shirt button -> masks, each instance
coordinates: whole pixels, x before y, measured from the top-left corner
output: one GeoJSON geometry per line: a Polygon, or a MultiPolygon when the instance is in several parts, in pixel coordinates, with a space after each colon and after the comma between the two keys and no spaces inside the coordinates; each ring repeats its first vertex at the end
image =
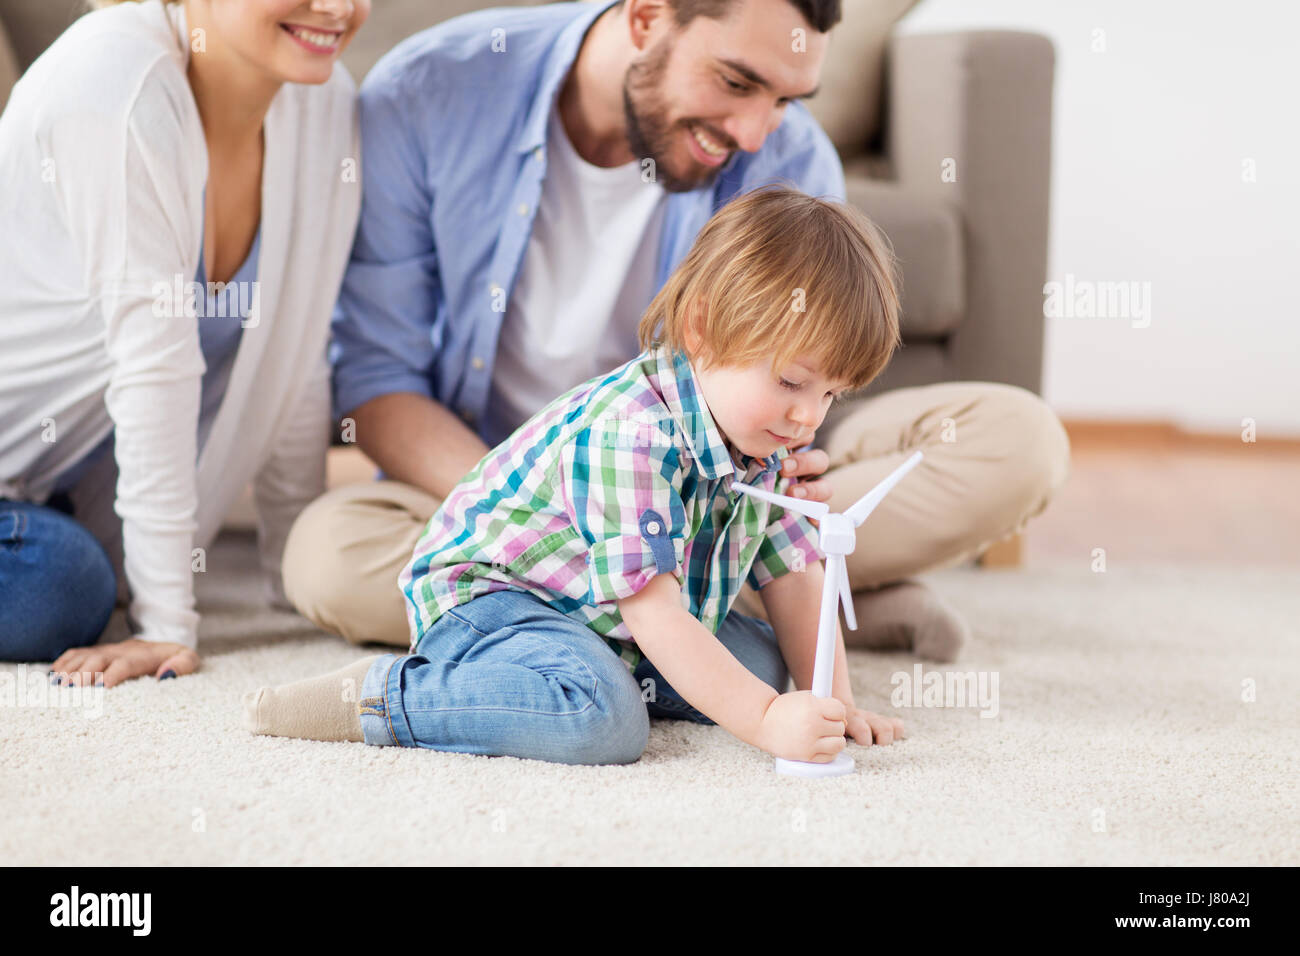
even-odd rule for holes
{"type": "Polygon", "coordinates": [[[527,215],[529,210],[529,206],[525,203],[521,203],[518,207],[518,213],[521,217],[527,215]]]}
{"type": "Polygon", "coordinates": [[[484,368],[485,364],[484,360],[480,357],[474,357],[471,362],[472,366],[475,370],[481,370],[484,368]]]}
{"type": "Polygon", "coordinates": [[[543,148],[539,146],[535,148],[534,152],[534,156],[536,160],[541,161],[544,156],[544,152],[543,148]]]}
{"type": "Polygon", "coordinates": [[[661,529],[659,523],[651,520],[646,526],[647,533],[651,535],[658,535],[661,529]]]}

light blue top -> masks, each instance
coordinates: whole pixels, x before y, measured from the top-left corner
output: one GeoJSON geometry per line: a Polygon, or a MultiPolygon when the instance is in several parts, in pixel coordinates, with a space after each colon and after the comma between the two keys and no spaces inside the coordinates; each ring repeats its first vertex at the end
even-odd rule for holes
{"type": "MultiPolygon", "coordinates": [[[[223,290],[214,296],[209,288],[205,306],[198,320],[200,345],[206,367],[202,382],[197,447],[201,453],[225,393],[243,331],[243,321],[248,318],[257,276],[257,261],[260,245],[260,225],[247,257],[223,290]]],[[[206,288],[205,256],[201,250],[196,280],[206,288]]]]}
{"type": "MultiPolygon", "coordinates": [[[[226,391],[243,329],[242,321],[247,318],[256,279],[260,237],[260,225],[247,258],[223,289],[216,294],[206,294],[195,301],[200,345],[206,367],[201,383],[200,412],[197,436],[197,449],[201,453],[226,391]]],[[[112,452],[115,432],[111,431],[95,448],[59,476],[53,488],[54,493],[70,490],[101,455],[112,452]]],[[[201,249],[195,281],[208,293],[204,255],[201,249]]]]}
{"type": "MultiPolygon", "coordinates": [[[[383,57],[368,75],[360,91],[363,197],[357,236],[334,315],[332,351],[335,414],[342,417],[376,396],[409,390],[435,399],[463,418],[492,447],[523,423],[486,421],[487,403],[504,307],[521,267],[546,172],[546,135],[551,107],[589,27],[615,0],[599,3],[564,3],[480,11],[447,21],[408,38],[383,57]]],[[[655,291],[661,288],[711,215],[731,198],[767,182],[782,181],[809,194],[845,200],[844,174],[835,148],[804,106],[796,100],[787,106],[784,120],[756,153],[734,152],[711,185],[668,196],[657,262],[655,291]]]]}

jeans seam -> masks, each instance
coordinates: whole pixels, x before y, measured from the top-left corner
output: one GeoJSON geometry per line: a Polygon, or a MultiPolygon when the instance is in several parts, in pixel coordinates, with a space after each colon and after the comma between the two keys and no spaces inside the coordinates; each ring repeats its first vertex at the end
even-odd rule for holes
{"type": "Polygon", "coordinates": [[[384,699],[385,710],[384,719],[389,730],[390,737],[394,744],[399,743],[392,721],[392,713],[393,709],[390,702],[387,698],[387,690],[392,667],[402,659],[399,656],[390,662],[388,667],[385,672],[382,686],[384,699]]]}

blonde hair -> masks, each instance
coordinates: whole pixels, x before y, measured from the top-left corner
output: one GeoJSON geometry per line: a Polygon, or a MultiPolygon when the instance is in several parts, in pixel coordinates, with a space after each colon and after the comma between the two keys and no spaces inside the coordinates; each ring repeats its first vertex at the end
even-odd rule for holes
{"type": "Polygon", "coordinates": [[[638,337],[642,350],[663,344],[713,366],[747,366],[768,358],[778,370],[797,357],[813,356],[825,378],[847,383],[847,392],[864,388],[884,369],[900,341],[898,284],[893,253],[882,233],[862,214],[847,204],[814,198],[790,188],[778,186],[752,191],[727,203],[703,227],[685,259],[649,305],[639,324],[638,337]],[[689,354],[686,336],[687,322],[698,332],[700,355],[689,354]]]}

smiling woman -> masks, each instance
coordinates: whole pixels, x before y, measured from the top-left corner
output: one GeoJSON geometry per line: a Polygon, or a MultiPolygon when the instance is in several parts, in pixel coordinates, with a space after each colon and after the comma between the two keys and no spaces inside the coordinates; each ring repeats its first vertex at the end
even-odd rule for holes
{"type": "Polygon", "coordinates": [[[199,667],[192,579],[226,512],[250,481],[255,487],[263,568],[271,598],[283,601],[278,569],[285,536],[298,511],[323,490],[329,427],[328,327],[359,210],[360,188],[355,86],[337,58],[369,14],[369,0],[145,0],[95,5],[44,53],[17,84],[0,123],[0,180],[17,185],[0,215],[0,590],[23,598],[0,605],[0,660],[54,660],[55,675],[76,684],[188,673],[199,667]],[[209,281],[236,288],[237,313],[158,293],[158,289],[207,288],[209,281]],[[115,602],[127,601],[131,640],[95,647],[115,602]]]}
{"type": "MultiPolygon", "coordinates": [[[[161,0],[169,5],[184,7],[194,49],[205,46],[213,32],[234,53],[282,82],[323,83],[329,80],[336,59],[368,16],[370,0],[185,0],[161,0]]],[[[91,8],[100,9],[140,2],[136,0],[90,0],[91,8]]]]}
{"type": "Polygon", "coordinates": [[[280,24],[281,28],[305,48],[311,52],[321,54],[330,54],[336,52],[338,48],[343,35],[342,31],[334,32],[308,29],[300,26],[288,24],[280,24]]]}

